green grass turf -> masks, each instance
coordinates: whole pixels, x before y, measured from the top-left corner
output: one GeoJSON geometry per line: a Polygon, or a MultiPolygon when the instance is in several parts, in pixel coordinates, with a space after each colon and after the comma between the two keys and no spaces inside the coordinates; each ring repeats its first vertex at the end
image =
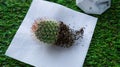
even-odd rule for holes
{"type": "MultiPolygon", "coordinates": [[[[98,23],[97,23],[93,38],[88,52],[87,56],[85,60],[84,67],[120,67],[120,0],[112,0],[112,7],[107,11],[104,14],[100,15],[92,15],[99,18],[98,23]]],[[[0,0],[0,67],[31,67],[31,66],[13,59],[6,56],[4,54],[8,47],[21,23],[29,8],[31,3],[31,0],[0,0]]],[[[72,9],[77,11],[82,12],[75,4],[75,0],[50,0],[50,1],[61,4],[72,9]]]]}

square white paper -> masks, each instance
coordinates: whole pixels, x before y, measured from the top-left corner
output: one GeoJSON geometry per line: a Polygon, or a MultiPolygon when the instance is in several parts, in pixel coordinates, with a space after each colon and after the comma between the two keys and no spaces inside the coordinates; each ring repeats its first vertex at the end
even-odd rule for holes
{"type": "Polygon", "coordinates": [[[89,47],[90,43],[94,30],[95,26],[96,26],[97,18],[90,16],[87,15],[73,10],[65,7],[64,6],[49,2],[46,1],[34,0],[33,1],[29,10],[26,16],[17,32],[8,49],[6,53],[6,55],[13,58],[31,65],[38,67],[82,67],[83,64],[89,47]],[[54,46],[44,45],[46,44],[35,39],[32,33],[31,32],[31,27],[35,20],[39,18],[45,18],[43,17],[49,18],[56,19],[54,20],[63,21],[65,24],[69,25],[70,23],[70,28],[77,30],[81,28],[81,27],[85,27],[83,39],[76,41],[79,42],[79,43],[69,48],[53,47],[54,46]]]}

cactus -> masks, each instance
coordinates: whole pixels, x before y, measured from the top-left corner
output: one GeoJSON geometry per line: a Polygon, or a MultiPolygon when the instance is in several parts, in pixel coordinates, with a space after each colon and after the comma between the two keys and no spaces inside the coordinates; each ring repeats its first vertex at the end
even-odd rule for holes
{"type": "Polygon", "coordinates": [[[66,25],[62,22],[57,21],[53,20],[43,19],[39,19],[41,20],[36,20],[32,27],[32,29],[37,39],[45,43],[46,43],[58,46],[64,47],[68,47],[72,46],[75,40],[75,39],[74,35],[69,27],[69,26],[66,25]]]}

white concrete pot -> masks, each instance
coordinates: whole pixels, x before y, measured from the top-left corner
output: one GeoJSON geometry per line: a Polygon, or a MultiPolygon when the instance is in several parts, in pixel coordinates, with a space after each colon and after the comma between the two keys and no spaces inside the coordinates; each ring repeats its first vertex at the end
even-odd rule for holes
{"type": "Polygon", "coordinates": [[[78,7],[82,9],[85,13],[92,14],[101,14],[107,10],[109,7],[110,9],[111,4],[111,0],[76,0],[76,3],[78,7]]]}

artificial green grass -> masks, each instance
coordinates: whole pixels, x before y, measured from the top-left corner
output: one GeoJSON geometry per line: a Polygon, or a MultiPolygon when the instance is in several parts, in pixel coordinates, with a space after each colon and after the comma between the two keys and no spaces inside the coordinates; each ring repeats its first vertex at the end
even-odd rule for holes
{"type": "MultiPolygon", "coordinates": [[[[112,0],[112,5],[110,9],[103,14],[101,15],[92,15],[99,18],[92,40],[87,56],[85,60],[84,67],[120,67],[120,1],[118,0],[112,0]]],[[[31,0],[0,0],[0,67],[31,67],[31,66],[13,59],[6,56],[4,54],[6,51],[15,34],[28,10],[30,6],[31,0]]],[[[72,9],[77,11],[82,12],[75,4],[75,0],[50,0],[50,1],[61,4],[72,9]]]]}

